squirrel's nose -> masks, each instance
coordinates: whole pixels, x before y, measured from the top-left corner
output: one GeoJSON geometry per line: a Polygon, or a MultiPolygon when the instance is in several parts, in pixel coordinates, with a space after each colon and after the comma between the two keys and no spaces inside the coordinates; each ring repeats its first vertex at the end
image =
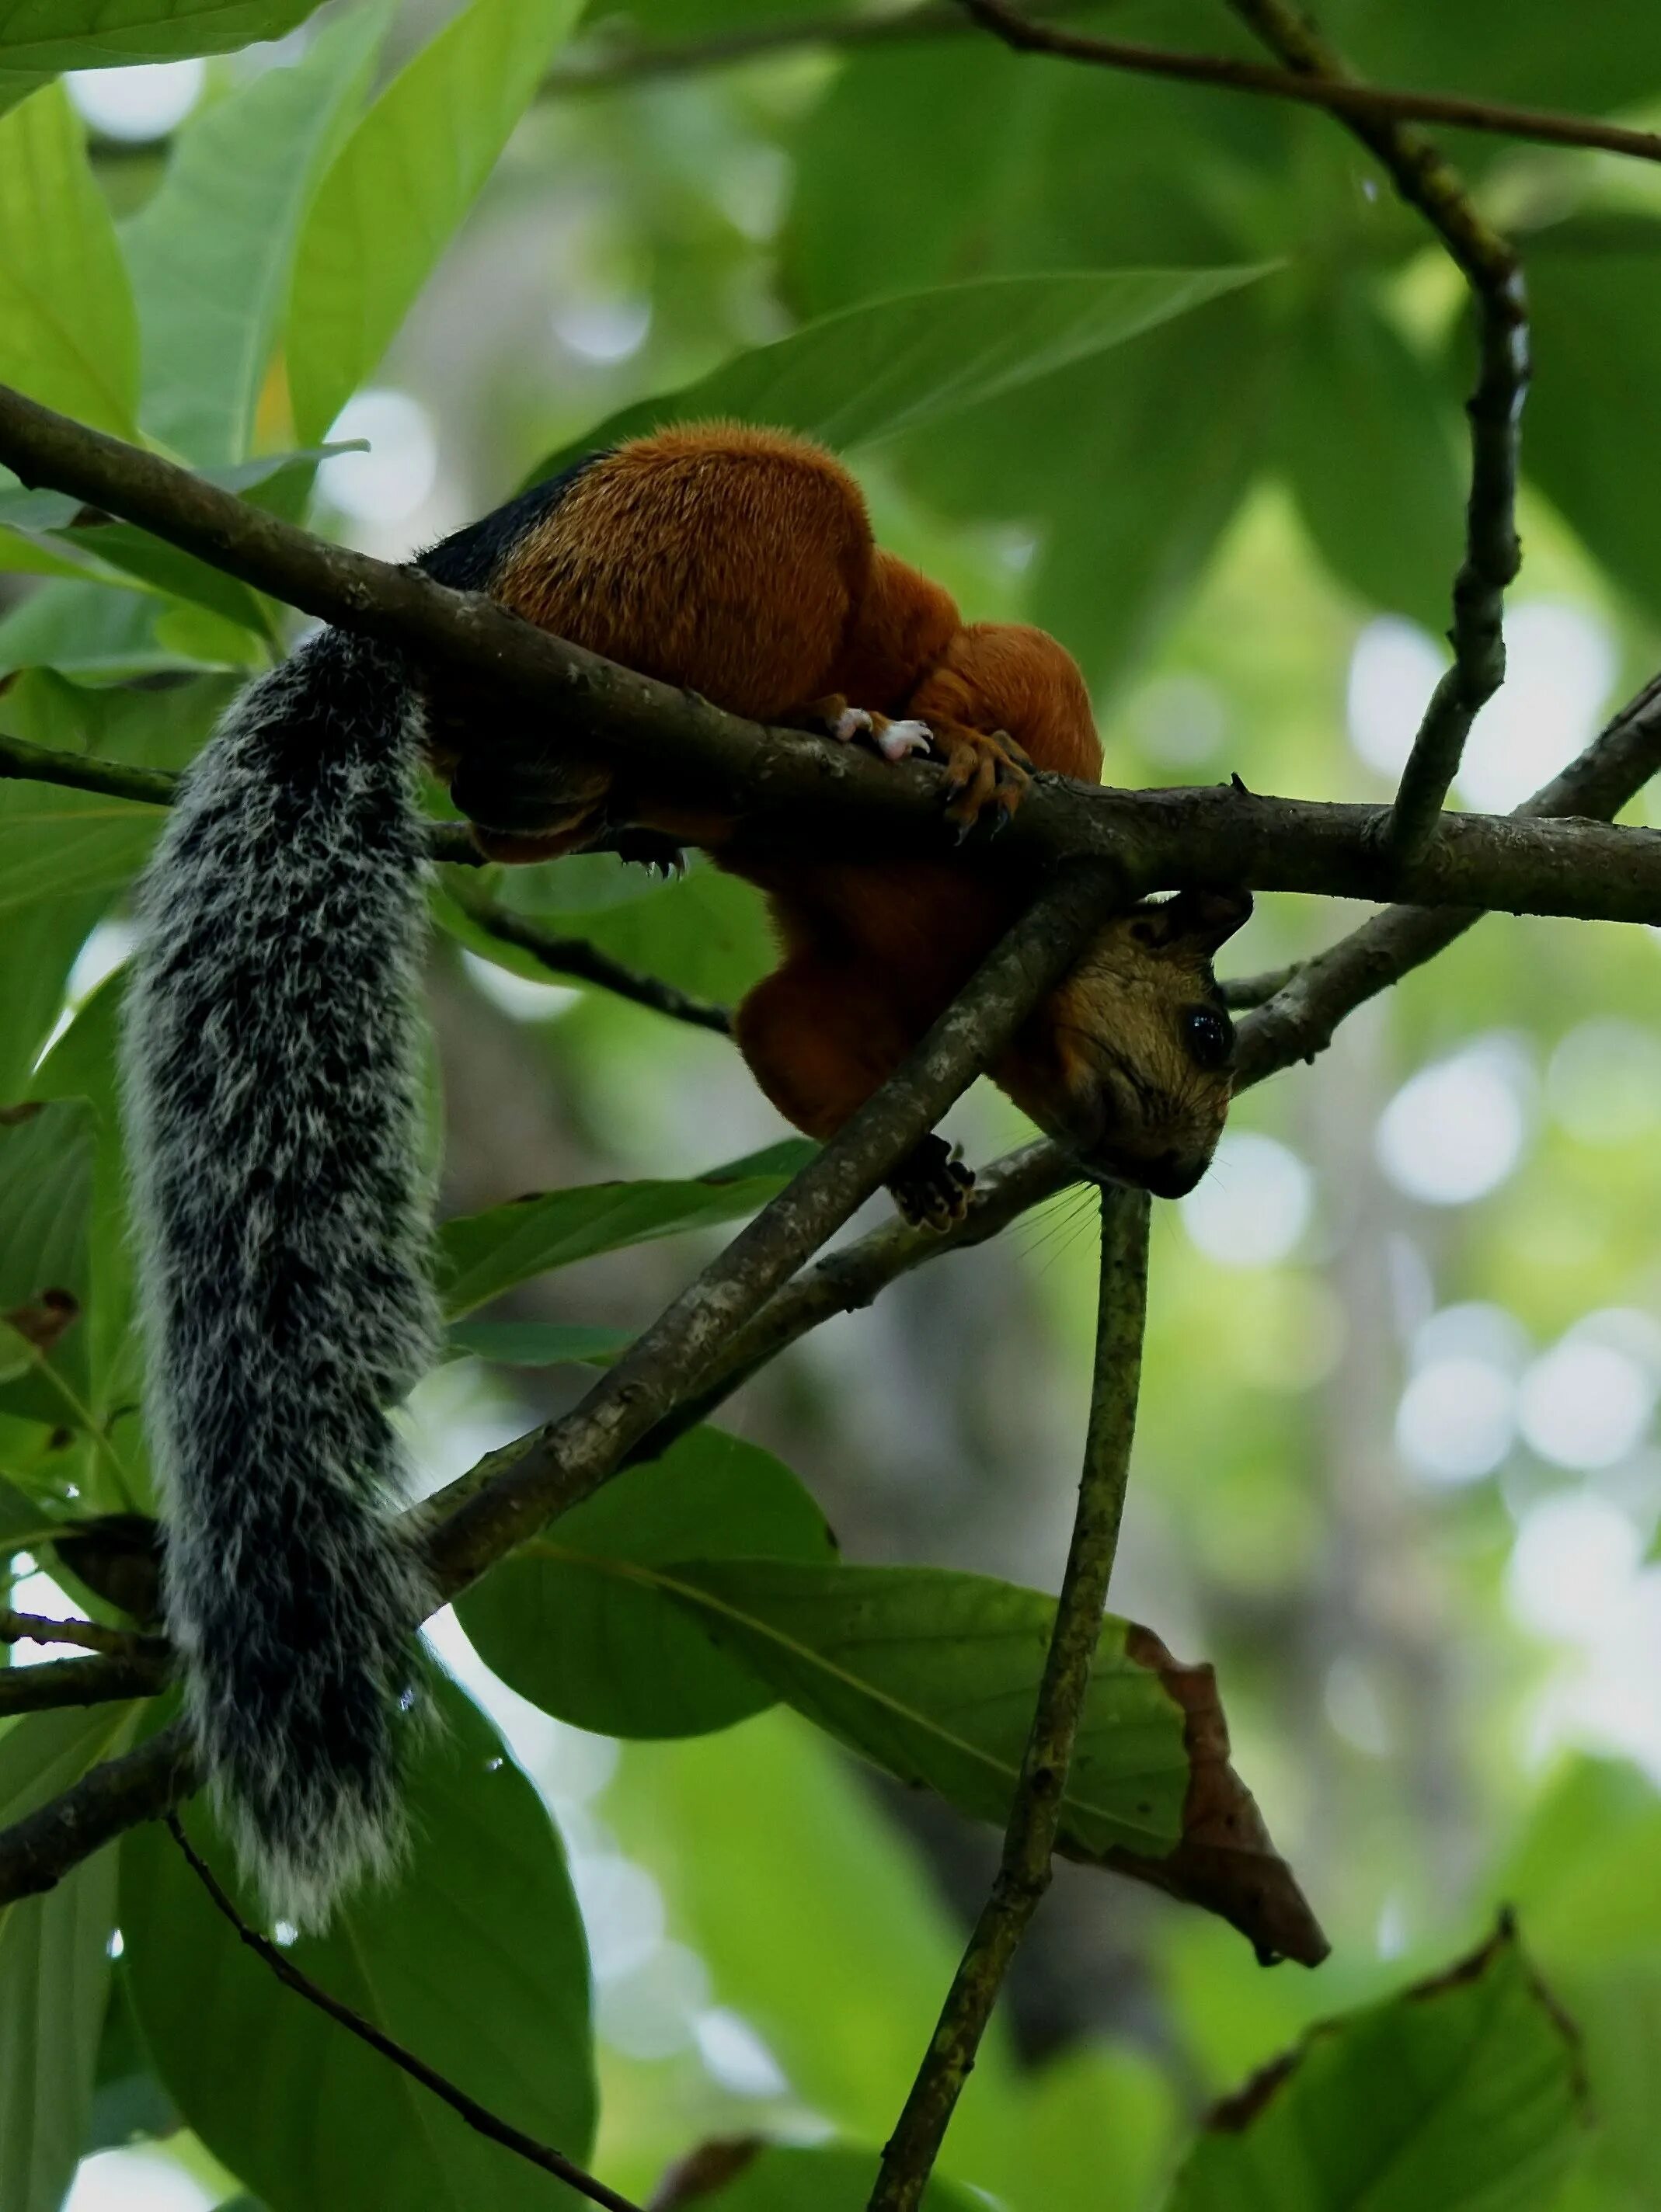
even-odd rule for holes
{"type": "Polygon", "coordinates": [[[1142,1176],[1151,1194],[1170,1200],[1180,1199],[1192,1191],[1201,1179],[1209,1161],[1184,1154],[1172,1149],[1162,1152],[1145,1164],[1142,1176]]]}

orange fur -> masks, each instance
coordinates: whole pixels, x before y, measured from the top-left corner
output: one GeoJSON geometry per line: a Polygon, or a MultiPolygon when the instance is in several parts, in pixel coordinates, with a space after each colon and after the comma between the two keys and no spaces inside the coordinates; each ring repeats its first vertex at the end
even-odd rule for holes
{"type": "MultiPolygon", "coordinates": [[[[875,545],[861,493],[851,475],[824,449],[783,433],[716,423],[674,428],[628,444],[594,463],[511,550],[491,581],[492,594],[542,628],[753,720],[787,723],[833,695],[875,714],[924,720],[946,763],[959,822],[1018,804],[1025,764],[1095,779],[1101,755],[1080,672],[1057,642],[1033,628],[963,623],[945,589],[875,545]]],[[[990,948],[1012,916],[1017,894],[964,865],[783,866],[723,846],[729,827],[660,793],[625,792],[600,763],[571,761],[568,805],[536,833],[484,840],[498,858],[526,860],[579,848],[618,817],[714,848],[721,861],[767,891],[786,958],[739,1011],[738,1040],[761,1085],[788,1118],[815,1135],[828,1135],[889,1074],[990,948]]]]}

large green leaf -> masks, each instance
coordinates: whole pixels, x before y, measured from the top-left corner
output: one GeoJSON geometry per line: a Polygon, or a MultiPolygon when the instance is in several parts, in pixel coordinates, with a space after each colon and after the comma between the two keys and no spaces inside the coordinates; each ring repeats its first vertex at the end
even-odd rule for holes
{"type": "MultiPolygon", "coordinates": [[[[91,2104],[108,1983],[107,1944],[115,1917],[116,1856],[107,1849],[75,1869],[48,1893],[0,1906],[0,2203],[10,2212],[57,2212],[81,2154],[91,2104]]],[[[76,1782],[90,1765],[119,1748],[133,1720],[131,1706],[107,1705],[27,1714],[0,1735],[0,1826],[10,1826],[76,1782]]]]}
{"type": "Polygon", "coordinates": [[[1461,559],[1463,488],[1455,462],[1447,404],[1442,384],[1382,314],[1363,280],[1325,283],[1304,299],[1289,337],[1286,365],[1287,381],[1279,419],[1279,453],[1311,536],[1330,569],[1364,599],[1378,606],[1407,613],[1436,632],[1450,619],[1452,578],[1461,559]]]}
{"type": "Polygon", "coordinates": [[[834,1556],[832,1540],[818,1506],[794,1475],[770,1453],[712,1428],[696,1428],[657,1461],[625,1472],[592,1498],[557,1519],[457,1601],[460,1620],[483,1658],[509,1686],[555,1716],[591,1730],[626,1737],[672,1737],[721,1729],[772,1703],[771,1691],[741,1662],[712,1644],[702,1624],[659,1584],[659,1568],[687,1557],[790,1559],[818,1563],[834,1556]]]}
{"type": "MultiPolygon", "coordinates": [[[[929,1788],[966,1814],[1001,1824],[1007,1818],[1055,1617],[1052,1599],[989,1577],[924,1568],[883,1568],[697,1559],[664,1574],[665,1587],[781,1696],[814,1723],[910,1785],[929,1788]]],[[[1163,1857],[1178,1843],[1189,1775],[1182,1712],[1153,1670],[1129,1655],[1127,1623],[1104,1620],[1062,1814],[1063,1844],[1080,1856],[1097,1859],[1117,1848],[1163,1857]]]]}
{"type": "MultiPolygon", "coordinates": [[[[1215,265],[1279,252],[1297,235],[1297,192],[1287,188],[1288,118],[1269,103],[1229,100],[1208,89],[1159,84],[1092,70],[1020,62],[989,40],[968,40],[892,46],[853,58],[793,137],[797,186],[782,247],[786,293],[805,316],[952,280],[1047,270],[1215,265]],[[849,160],[849,149],[869,143],[904,147],[905,220],[895,221],[895,188],[882,163],[849,160]]],[[[1141,0],[1133,35],[1177,45],[1194,29],[1185,0],[1141,0]]]]}
{"type": "Polygon", "coordinates": [[[83,1102],[92,1109],[94,1135],[93,1162],[86,1410],[96,1444],[91,1474],[97,1486],[89,1502],[115,1508],[147,1506],[151,1496],[141,1407],[144,1362],[136,1316],[130,1179],[125,1159],[119,1057],[125,975],[112,974],[85,1001],[36,1073],[30,1089],[39,1099],[83,1102]]]}
{"type": "Polygon", "coordinates": [[[610,1182],[540,1194],[443,1224],[438,1237],[438,1279],[446,1313],[454,1318],[489,1301],[520,1281],[599,1253],[745,1217],[755,1212],[779,1191],[812,1154],[806,1141],[792,1139],[686,1181],[610,1182]]]}
{"type": "Polygon", "coordinates": [[[0,933],[0,1108],[27,1097],[33,1065],[59,1015],[69,972],[103,904],[100,896],[47,899],[9,915],[0,933]]]}
{"type": "MultiPolygon", "coordinates": [[[[729,2142],[712,2145],[690,2160],[653,2201],[666,2212],[864,2212],[880,2164],[878,2153],[837,2146],[803,2148],[729,2142]]],[[[979,2212],[985,2200],[938,2178],[930,2182],[921,2201],[923,2212],[979,2212]]]]}
{"type": "Polygon", "coordinates": [[[1260,266],[1207,270],[1136,270],[996,278],[910,293],[832,313],[778,341],[739,356],[689,386],[622,410],[539,467],[538,476],[550,473],[578,454],[671,422],[731,417],[785,428],[842,447],[894,437],[1020,389],[1078,361],[1098,355],[1262,276],[1260,266]]]}
{"type": "MultiPolygon", "coordinates": [[[[961,1950],[961,1932],[923,1858],[878,1801],[863,1772],[800,1717],[780,1708],[725,1733],[679,1742],[627,1747],[605,1807],[627,1853],[647,1865],[665,1891],[671,1929],[708,1961],[716,2000],[753,2025],[804,2104],[853,2140],[877,2141],[885,2134],[932,2029],[961,1950]]],[[[949,2172],[970,2177],[996,2163],[1016,2131],[1016,2069],[1007,2019],[992,2021],[943,2154],[949,2172]]]]}
{"type": "MultiPolygon", "coordinates": [[[[86,161],[83,128],[61,83],[42,88],[0,121],[0,379],[55,408],[101,429],[131,434],[138,380],[138,339],[131,293],[108,209],[86,161]]],[[[4,59],[4,27],[0,25],[0,62],[4,59]]],[[[31,10],[12,9],[12,22],[31,10]]]]}
{"type": "Polygon", "coordinates": [[[1076,654],[1093,687],[1104,691],[1125,678],[1187,599],[1258,469],[1278,382],[1279,356],[1262,297],[1254,293],[1220,299],[1098,360],[1078,364],[1021,392],[905,441],[901,473],[926,499],[955,518],[1025,525],[1037,536],[1029,611],[1076,654]]]}
{"type": "Polygon", "coordinates": [[[141,64],[183,57],[224,53],[257,41],[279,38],[309,15],[318,0],[51,0],[51,6],[11,6],[0,18],[0,70],[53,74],[64,70],[141,64]]]}
{"type": "Polygon", "coordinates": [[[52,1424],[82,1426],[88,1399],[90,1368],[87,1316],[91,1293],[90,1225],[96,1132],[92,1109],[83,1100],[18,1105],[0,1109],[0,1310],[35,1348],[34,1365],[27,1378],[0,1387],[0,1408],[52,1424]]]}
{"type": "Polygon", "coordinates": [[[110,891],[129,881],[148,856],[161,823],[159,810],[122,799],[47,785],[9,781],[0,797],[0,914],[69,894],[110,891]]]}
{"type": "MultiPolygon", "coordinates": [[[[395,1888],[359,1893],[338,1913],[327,1936],[299,1939],[288,1954],[301,1970],[511,2123],[581,2161],[587,2155],[595,2117],[585,1942],[558,1838],[532,1790],[480,1712],[449,1684],[440,1686],[438,1725],[425,1731],[407,1785],[413,1842],[406,1873],[395,1888]]],[[[153,1823],[128,1835],[122,1849],[121,1911],[131,1990],[144,2037],[166,2087],[189,2124],[273,2212],[380,2212],[388,2206],[539,2212],[575,2201],[544,2174],[470,2130],[422,2087],[280,1984],[221,1919],[164,1829],[153,1823]]],[[[193,1842],[228,1887],[237,1890],[224,1847],[198,1800],[185,1815],[193,1842]]]]}
{"type": "Polygon", "coordinates": [[[303,438],[323,434],[358,384],[371,373],[494,165],[557,45],[575,21],[581,0],[471,0],[378,97],[331,166],[307,214],[297,251],[287,362],[295,420],[303,438]]]}
{"type": "Polygon", "coordinates": [[[1569,2171],[1585,2148],[1586,2094],[1574,2032],[1532,1972],[1507,1927],[1476,1953],[1445,1974],[1383,2003],[1328,2023],[1215,2112],[1177,2181],[1166,2212],[1349,2212],[1364,2203],[1369,2212],[1549,2212],[1569,2171]]]}
{"type": "MultiPolygon", "coordinates": [[[[1056,1617],[1053,1599],[989,1577],[930,1569],[797,1565],[782,1561],[696,1560],[661,1569],[663,1586],[791,1705],[907,1785],[930,1789],[964,1814],[1001,1826],[1008,1816],[1056,1617]]],[[[1253,1802],[1227,1763],[1227,1733],[1209,1668],[1182,1666],[1147,1630],[1104,1616],[1059,1822],[1062,1854],[1129,1872],[1231,1921],[1264,1957],[1286,1955],[1317,1964],[1327,1947],[1294,1879],[1274,1850],[1253,1802]]]]}
{"type": "MultiPolygon", "coordinates": [[[[1626,0],[1585,0],[1568,28],[1555,0],[1507,0],[1502,38],[1494,37],[1494,18],[1480,5],[1402,6],[1395,0],[1343,0],[1331,13],[1331,27],[1361,73],[1385,82],[1469,92],[1482,98],[1593,112],[1625,112],[1661,87],[1661,19],[1650,9],[1634,9],[1626,0]]],[[[1505,140],[1461,133],[1455,143],[1461,167],[1475,167],[1506,152],[1505,140]]]]}
{"type": "MultiPolygon", "coordinates": [[[[661,979],[697,997],[734,1003],[776,963],[777,949],[760,894],[754,887],[694,857],[685,873],[666,883],[630,885],[630,893],[587,908],[564,877],[580,861],[503,872],[498,896],[515,911],[533,917],[552,936],[583,940],[632,969],[661,979]]],[[[469,950],[520,974],[546,981],[551,968],[491,937],[455,902],[441,896],[435,904],[439,921],[469,950]]]]}
{"type": "Polygon", "coordinates": [[[143,412],[147,429],[197,464],[239,460],[246,450],[262,380],[281,325],[301,225],[318,176],[362,100],[388,14],[378,2],[351,9],[322,33],[295,67],[268,69],[232,95],[202,110],[179,134],[162,185],[127,228],[125,240],[144,341],[143,412]]]}
{"type": "Polygon", "coordinates": [[[1650,445],[1633,429],[1648,419],[1661,367],[1661,223],[1624,226],[1613,248],[1594,251],[1595,239],[1568,224],[1542,234],[1528,264],[1535,372],[1525,421],[1524,465],[1615,580],[1652,615],[1661,610],[1661,546],[1653,521],[1661,486],[1650,445]]]}
{"type": "Polygon", "coordinates": [[[107,587],[100,584],[54,580],[43,585],[0,622],[0,675],[15,669],[53,668],[89,685],[121,684],[139,678],[168,673],[248,668],[264,654],[264,644],[252,631],[198,607],[166,600],[148,591],[107,587]]]}
{"type": "Polygon", "coordinates": [[[1654,2090],[1661,2075],[1661,1898],[1654,1875],[1661,1859],[1661,1796],[1634,1768],[1582,1759],[1567,1767],[1540,1804],[1496,1887],[1523,1914],[1531,1948],[1581,2033],[1597,2123],[1589,2171],[1614,2206],[1645,2208],[1661,2166],[1661,2111],[1654,2090]]]}

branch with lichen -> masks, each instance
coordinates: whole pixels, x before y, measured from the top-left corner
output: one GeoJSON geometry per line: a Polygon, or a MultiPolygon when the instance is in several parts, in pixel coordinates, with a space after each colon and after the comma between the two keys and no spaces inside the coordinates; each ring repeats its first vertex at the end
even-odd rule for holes
{"type": "Polygon", "coordinates": [[[1102,1194],[1101,1261],[1092,1395],[1076,1516],[1042,1680],[993,1888],[970,1938],[922,2063],[884,2155],[867,2212],[916,2212],[1018,1947],[1050,1884],[1067,1784],[1101,1628],[1126,1495],[1139,1387],[1146,1304],[1149,1202],[1144,1193],[1110,1188],[1102,1194]]]}
{"type": "MultiPolygon", "coordinates": [[[[392,567],[323,541],[149,453],[72,422],[0,386],[0,460],[28,483],[59,488],[150,532],[287,603],[404,650],[416,666],[449,670],[615,752],[624,769],[674,775],[783,857],[864,859],[951,853],[954,836],[943,815],[944,771],[916,763],[893,765],[801,731],[762,727],[539,630],[482,595],[448,591],[414,568],[392,567]]],[[[985,863],[1035,872],[1061,860],[1098,860],[1116,869],[1124,900],[1153,889],[1222,885],[1661,924],[1661,834],[1588,823],[1443,816],[1421,852],[1396,858],[1384,849],[1387,809],[1262,797],[1229,786],[1145,791],[1092,787],[1042,775],[985,863]]]]}

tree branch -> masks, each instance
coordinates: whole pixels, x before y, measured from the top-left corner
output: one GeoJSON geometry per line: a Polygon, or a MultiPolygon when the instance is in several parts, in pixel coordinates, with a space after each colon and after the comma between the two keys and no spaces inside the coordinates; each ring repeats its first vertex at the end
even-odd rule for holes
{"type": "Polygon", "coordinates": [[[1429,123],[1538,143],[1609,151],[1649,161],[1661,161],[1661,135],[1579,116],[1469,97],[1318,78],[1232,57],[1201,55],[1106,40],[1049,27],[995,0],[958,0],[970,15],[1016,50],[1079,61],[1122,71],[1275,98],[1325,109],[1335,114],[1383,123],[1429,123]]]}
{"type": "MultiPolygon", "coordinates": [[[[1399,859],[1421,852],[1434,831],[1475,718],[1504,681],[1503,595],[1521,565],[1515,524],[1521,416],[1530,371],[1528,316],[1522,271],[1513,248],[1478,212],[1458,174],[1420,131],[1398,123],[1352,113],[1341,118],[1385,167],[1402,199],[1424,215],[1466,278],[1477,313],[1479,362],[1477,386],[1467,404],[1472,455],[1464,556],[1453,586],[1452,664],[1438,683],[1414,741],[1384,833],[1387,848],[1399,859]]],[[[1291,70],[1328,85],[1354,82],[1344,61],[1288,0],[1228,0],[1235,13],[1291,70]]]]}
{"type": "MultiPolygon", "coordinates": [[[[451,592],[412,568],[391,567],[319,540],[147,453],[73,422],[0,386],[0,459],[29,483],[50,483],[133,522],[289,603],[403,648],[420,665],[459,670],[484,689],[530,705],[735,814],[776,853],[853,858],[950,852],[952,836],[942,816],[943,771],[932,767],[892,764],[800,731],[763,728],[537,629],[480,595],[451,592]]],[[[1147,889],[1219,884],[1661,923],[1661,834],[1579,823],[1527,823],[1475,815],[1444,817],[1421,854],[1397,861],[1381,849],[1385,810],[1265,798],[1224,787],[1125,792],[1039,776],[987,866],[1007,857],[1028,871],[1059,858],[1100,860],[1117,868],[1126,898],[1147,889]]]]}
{"type": "Polygon", "coordinates": [[[1101,1626],[1125,1499],[1138,1395],[1146,1301],[1149,1203],[1144,1193],[1115,1189],[1103,1192],[1101,1264],[1093,1391],[1077,1513],[1046,1662],[995,1884],[969,1941],[928,2049],[885,2154],[867,2212],[916,2212],[1019,1943],[1049,1886],[1066,1786],[1101,1626]]]}
{"type": "Polygon", "coordinates": [[[507,2122],[306,1975],[273,1943],[247,1924],[213,1873],[192,1844],[177,1814],[169,1814],[167,1823],[176,1844],[217,1911],[228,1921],[241,1942],[255,1954],[284,1986],[297,1993],[441,2100],[475,2131],[560,2180],[590,2202],[611,2212],[640,2212],[640,2209],[553,2148],[542,2143],[507,2122]]]}

